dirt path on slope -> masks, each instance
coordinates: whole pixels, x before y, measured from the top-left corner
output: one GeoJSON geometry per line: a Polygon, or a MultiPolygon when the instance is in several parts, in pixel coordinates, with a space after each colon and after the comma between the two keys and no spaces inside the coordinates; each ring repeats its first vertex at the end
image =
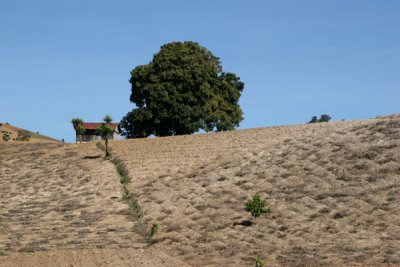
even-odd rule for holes
{"type": "Polygon", "coordinates": [[[92,144],[64,145],[53,143],[19,144],[0,144],[0,266],[7,266],[158,266],[162,265],[177,266],[177,261],[162,253],[158,256],[150,251],[142,253],[147,244],[143,237],[134,232],[132,219],[128,215],[126,203],[122,200],[118,177],[114,165],[101,157],[102,153],[92,144]]]}

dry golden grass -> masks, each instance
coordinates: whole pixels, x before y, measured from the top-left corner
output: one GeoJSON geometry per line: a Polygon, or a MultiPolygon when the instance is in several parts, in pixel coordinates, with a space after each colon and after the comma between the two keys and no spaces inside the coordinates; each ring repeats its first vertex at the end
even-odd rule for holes
{"type": "Polygon", "coordinates": [[[49,137],[39,134],[20,128],[4,123],[0,123],[0,143],[5,142],[13,143],[14,142],[59,142],[59,141],[49,137]],[[30,137],[28,141],[18,141],[17,139],[19,130],[20,131],[24,131],[28,133],[29,133],[30,137]],[[8,133],[10,140],[8,141],[3,140],[3,134],[6,134],[4,133],[8,133]]]}
{"type": "Polygon", "coordinates": [[[133,231],[134,224],[128,214],[127,207],[121,196],[118,176],[112,163],[102,158],[102,152],[94,144],[72,145],[63,146],[59,143],[51,143],[7,142],[0,145],[0,266],[103,266],[155,266],[165,262],[176,266],[181,265],[179,261],[161,253],[157,256],[154,251],[142,251],[148,245],[145,239],[133,231]]]}
{"type": "Polygon", "coordinates": [[[2,149],[0,175],[2,179],[0,186],[1,197],[0,230],[0,251],[11,252],[30,252],[65,249],[122,248],[143,247],[144,239],[132,233],[132,223],[126,213],[126,205],[121,199],[120,189],[114,166],[100,157],[96,158],[85,158],[86,153],[102,153],[92,144],[63,146],[56,143],[43,143],[31,144],[1,144],[2,149]]]}
{"type": "Polygon", "coordinates": [[[230,266],[251,266],[257,254],[267,259],[268,266],[281,265],[289,266],[368,265],[372,266],[390,264],[400,265],[400,212],[398,208],[400,201],[400,116],[396,115],[377,119],[255,129],[218,133],[150,139],[115,141],[111,143],[112,153],[124,167],[131,179],[128,187],[143,209],[146,223],[156,222],[160,223],[160,231],[156,236],[156,246],[195,266],[219,266],[223,264],[230,266]],[[258,192],[266,199],[273,211],[269,214],[253,220],[244,209],[244,203],[258,192]],[[240,223],[250,218],[254,224],[247,227],[240,223]]]}
{"type": "Polygon", "coordinates": [[[109,160],[95,156],[103,154],[94,144],[27,143],[19,142],[0,144],[0,266],[186,266],[253,266],[255,255],[261,255],[269,266],[394,266],[400,265],[400,146],[400,114],[377,119],[253,129],[228,132],[162,138],[110,141],[114,161],[129,178],[127,186],[133,198],[139,201],[144,217],[138,220],[129,215],[129,209],[122,196],[119,178],[114,166],[109,160]],[[253,220],[243,206],[257,192],[267,201],[273,212],[253,220]],[[154,221],[160,225],[150,248],[144,236],[154,221]],[[243,225],[243,220],[251,220],[252,226],[243,225]]]}

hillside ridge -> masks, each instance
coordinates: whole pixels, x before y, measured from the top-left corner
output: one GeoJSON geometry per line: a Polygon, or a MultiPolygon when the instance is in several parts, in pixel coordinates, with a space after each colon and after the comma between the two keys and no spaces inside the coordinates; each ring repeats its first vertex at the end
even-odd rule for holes
{"type": "Polygon", "coordinates": [[[398,208],[400,201],[400,114],[374,119],[248,129],[235,131],[157,138],[110,141],[112,158],[104,157],[95,142],[80,144],[65,144],[54,142],[1,142],[0,160],[0,266],[28,265],[33,266],[95,266],[99,265],[124,266],[254,266],[254,257],[261,256],[270,266],[400,266],[400,212],[398,208]],[[254,219],[243,205],[257,193],[266,201],[272,212],[254,219]],[[144,234],[156,223],[159,227],[150,242],[144,234]],[[132,199],[133,207],[123,199],[125,185],[132,199]],[[132,216],[132,208],[141,211],[141,217],[132,216]],[[126,184],[121,184],[121,169],[126,177],[126,184]]]}
{"type": "Polygon", "coordinates": [[[1,123],[0,121],[0,142],[7,142],[22,141],[27,142],[25,141],[32,142],[51,141],[56,142],[60,142],[60,141],[50,137],[37,133],[21,128],[11,125],[8,123],[1,123]],[[18,136],[19,132],[28,134],[28,138],[24,139],[18,140],[18,136]],[[5,137],[8,135],[8,138],[5,137]]]}
{"type": "Polygon", "coordinates": [[[392,242],[400,239],[400,214],[395,205],[399,202],[400,182],[400,114],[375,119],[249,129],[235,131],[159,138],[116,141],[110,143],[113,155],[123,164],[130,178],[128,186],[144,210],[144,219],[149,222],[157,222],[161,225],[157,246],[169,249],[170,253],[193,265],[217,266],[223,263],[233,266],[249,266],[256,254],[262,255],[271,264],[288,266],[355,265],[360,262],[365,266],[374,266],[389,263],[400,264],[400,243],[392,242]],[[260,193],[271,206],[272,212],[254,221],[254,225],[247,227],[238,225],[241,221],[251,219],[243,204],[256,193],[260,193]]]}

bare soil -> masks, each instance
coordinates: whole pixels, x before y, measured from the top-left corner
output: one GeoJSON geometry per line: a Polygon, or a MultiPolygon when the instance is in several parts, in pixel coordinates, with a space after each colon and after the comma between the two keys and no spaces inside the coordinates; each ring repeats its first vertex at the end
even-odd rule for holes
{"type": "Polygon", "coordinates": [[[94,143],[64,146],[59,143],[2,143],[0,147],[0,262],[0,266],[152,266],[156,265],[161,266],[162,261],[170,266],[181,266],[180,261],[161,253],[155,255],[154,251],[143,251],[148,245],[147,241],[133,230],[133,222],[128,212],[126,203],[122,200],[119,179],[114,165],[102,157],[103,152],[96,147],[94,143]]]}
{"type": "Polygon", "coordinates": [[[373,266],[392,264],[400,266],[400,115],[395,115],[377,119],[305,125],[276,127],[187,136],[119,141],[111,143],[112,152],[131,178],[129,187],[145,213],[144,220],[149,224],[155,221],[161,225],[155,246],[195,266],[253,266],[256,255],[264,257],[270,266],[348,266],[352,265],[373,266]],[[257,219],[252,218],[244,208],[244,203],[257,193],[267,200],[272,212],[257,219]],[[246,220],[250,220],[252,225],[244,226],[246,220]]]}
{"type": "Polygon", "coordinates": [[[0,266],[254,266],[254,259],[258,254],[266,260],[266,266],[400,266],[400,114],[375,119],[253,129],[197,135],[117,141],[110,142],[113,159],[104,159],[95,143],[85,144],[63,145],[59,143],[0,143],[0,266]],[[256,192],[265,198],[272,212],[255,219],[244,209],[244,205],[256,192]],[[128,177],[127,189],[140,206],[142,218],[133,217],[122,195],[119,177],[114,164],[128,177]],[[158,223],[159,229],[150,242],[145,235],[152,223],[158,223]]]}

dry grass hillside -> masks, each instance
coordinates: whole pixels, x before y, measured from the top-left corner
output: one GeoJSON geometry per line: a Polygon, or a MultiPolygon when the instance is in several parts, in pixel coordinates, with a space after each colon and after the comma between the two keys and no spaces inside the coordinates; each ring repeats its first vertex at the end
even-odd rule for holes
{"type": "Polygon", "coordinates": [[[266,260],[266,266],[400,266],[400,114],[376,119],[253,129],[211,134],[117,141],[110,142],[113,159],[105,159],[95,143],[81,144],[6,142],[0,144],[0,266],[254,266],[254,259],[258,254],[266,260]],[[244,203],[259,192],[271,209],[270,213],[255,219],[244,209],[244,203]],[[114,164],[128,177],[127,188],[131,197],[125,200],[119,177],[114,164]],[[152,223],[158,223],[159,229],[151,240],[145,238],[152,223]]]}
{"type": "Polygon", "coordinates": [[[361,266],[400,265],[400,115],[395,115],[376,119],[254,129],[229,132],[160,138],[117,141],[111,143],[113,155],[130,178],[128,187],[141,206],[144,214],[143,221],[148,224],[156,221],[160,226],[155,246],[195,266],[250,266],[254,264],[254,257],[259,254],[268,261],[268,266],[304,266],[357,265],[361,266]],[[253,220],[249,213],[244,210],[244,203],[258,192],[267,201],[273,212],[253,220]],[[254,223],[249,226],[242,225],[244,220],[250,220],[254,223]]]}
{"type": "Polygon", "coordinates": [[[118,176],[114,165],[102,157],[103,153],[96,147],[95,143],[66,145],[48,142],[37,143],[23,142],[7,142],[0,145],[0,266],[152,266],[156,265],[161,266],[165,263],[170,266],[179,266],[181,262],[161,252],[150,250],[144,251],[148,244],[144,237],[133,232],[133,224],[126,205],[121,196],[118,176]]]}
{"type": "Polygon", "coordinates": [[[0,143],[5,142],[48,142],[50,141],[55,142],[53,141],[58,142],[58,140],[36,133],[20,128],[11,125],[7,123],[0,123],[0,143]]]}

